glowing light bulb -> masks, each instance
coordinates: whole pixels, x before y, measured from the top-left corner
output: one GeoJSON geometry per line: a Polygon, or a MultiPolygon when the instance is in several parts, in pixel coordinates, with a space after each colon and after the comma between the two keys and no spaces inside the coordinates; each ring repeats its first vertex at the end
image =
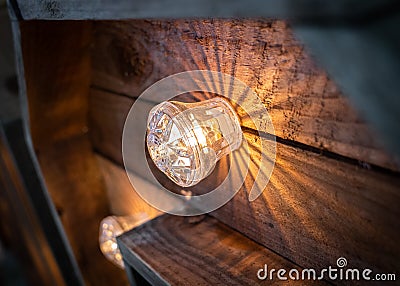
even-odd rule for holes
{"type": "Polygon", "coordinates": [[[239,148],[242,142],[242,132],[237,114],[227,100],[220,98],[214,98],[209,100],[193,103],[186,103],[174,101],[160,103],[150,111],[147,124],[147,147],[150,155],[156,166],[174,182],[183,187],[193,186],[210,174],[214,168],[217,161],[224,156],[239,148]]]}
{"type": "Polygon", "coordinates": [[[100,224],[99,235],[99,240],[100,248],[104,256],[113,263],[121,268],[125,268],[124,267],[123,259],[117,244],[116,237],[129,230],[143,223],[149,219],[146,213],[140,213],[130,216],[109,216],[103,219],[100,224]]]}

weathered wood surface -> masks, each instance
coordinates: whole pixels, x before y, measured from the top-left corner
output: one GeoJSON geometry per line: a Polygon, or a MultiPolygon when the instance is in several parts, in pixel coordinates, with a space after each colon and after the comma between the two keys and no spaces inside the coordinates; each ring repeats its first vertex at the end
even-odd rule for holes
{"type": "Polygon", "coordinates": [[[339,83],[343,90],[365,116],[376,130],[376,136],[381,137],[393,153],[400,156],[400,129],[397,124],[400,120],[400,102],[398,94],[398,83],[400,79],[400,57],[398,53],[400,46],[398,40],[400,36],[398,28],[400,24],[400,10],[398,6],[385,16],[366,25],[346,28],[333,26],[322,30],[314,26],[297,26],[294,31],[301,41],[307,44],[308,48],[329,73],[335,81],[339,83]]]}
{"type": "Polygon", "coordinates": [[[89,140],[87,136],[87,122],[88,96],[90,81],[90,58],[89,54],[90,36],[90,22],[55,22],[33,21],[31,22],[21,22],[20,27],[24,74],[19,74],[25,78],[21,82],[26,84],[26,94],[22,93],[22,101],[25,105],[24,118],[30,126],[30,133],[27,138],[28,142],[32,141],[48,191],[57,209],[76,258],[86,283],[93,285],[126,284],[126,278],[124,273],[106,260],[100,251],[98,243],[99,227],[100,220],[109,214],[109,207],[104,182],[89,140]]]}
{"type": "Polygon", "coordinates": [[[98,241],[100,221],[110,214],[106,192],[102,174],[92,150],[91,145],[87,136],[77,136],[77,137],[55,143],[38,154],[38,158],[44,177],[47,186],[58,212],[85,280],[94,285],[107,285],[115,283],[119,285],[126,285],[126,279],[122,271],[107,261],[100,251],[98,241]]]}
{"type": "Polygon", "coordinates": [[[0,7],[0,36],[1,40],[0,59],[1,64],[0,69],[0,96],[1,100],[0,115],[1,119],[15,119],[20,117],[20,111],[18,103],[18,88],[16,84],[16,78],[15,55],[13,47],[13,38],[10,20],[8,16],[6,7],[0,7]]]}
{"type": "MultiPolygon", "coordinates": [[[[244,185],[235,198],[223,207],[211,214],[219,220],[303,267],[314,267],[319,268],[334,264],[337,258],[345,256],[352,267],[371,267],[389,272],[399,268],[400,248],[398,241],[400,230],[399,214],[400,188],[400,179],[398,175],[376,172],[310,152],[278,143],[276,164],[269,183],[261,196],[253,202],[249,202],[247,196],[259,167],[260,149],[258,137],[249,132],[244,134],[251,147],[252,164],[244,185]]],[[[92,95],[92,101],[104,101],[101,105],[108,108],[99,109],[96,113],[103,115],[95,120],[96,124],[91,126],[91,131],[106,134],[115,134],[122,131],[123,123],[121,119],[130,106],[128,97],[96,91],[92,95]]],[[[92,142],[97,150],[117,162],[121,162],[120,134],[115,136],[104,136],[101,140],[92,142]]],[[[191,188],[193,193],[202,193],[211,189],[213,181],[209,181],[205,186],[198,185],[191,188]]],[[[92,108],[101,106],[93,103],[92,108]]],[[[140,171],[140,165],[135,169],[140,171]]],[[[174,189],[170,183],[169,189],[174,189]]]]}
{"type": "MultiPolygon", "coordinates": [[[[97,156],[102,175],[106,184],[107,192],[111,213],[117,216],[122,216],[133,215],[142,213],[147,215],[148,219],[151,219],[159,215],[161,212],[146,203],[136,192],[130,183],[128,178],[126,172],[117,165],[113,163],[101,156],[97,156]]],[[[149,185],[142,185],[143,188],[148,188],[155,187],[147,183],[149,185]]]]}
{"type": "MultiPolygon", "coordinates": [[[[164,215],[132,230],[119,237],[118,241],[124,255],[124,259],[153,285],[260,285],[279,285],[283,282],[277,279],[261,281],[257,279],[257,271],[266,264],[270,267],[290,269],[294,268],[301,272],[300,268],[271,251],[252,241],[209,216],[189,218],[168,215],[164,215]]],[[[326,283],[320,281],[317,285],[326,283]]]]}
{"type": "MultiPolygon", "coordinates": [[[[277,136],[309,145],[372,164],[395,170],[399,169],[393,157],[385,152],[375,131],[368,126],[322,69],[316,66],[303,47],[295,38],[290,28],[283,21],[261,20],[192,20],[161,21],[131,20],[133,21],[101,22],[94,24],[93,72],[92,84],[98,88],[112,91],[134,97],[138,96],[149,86],[158,80],[172,74],[189,70],[203,69],[222,72],[234,76],[245,83],[257,93],[270,114],[277,136]]],[[[243,118],[243,125],[252,128],[250,120],[243,118]]],[[[251,110],[256,114],[263,111],[251,110]]]]}
{"type": "MultiPolygon", "coordinates": [[[[117,163],[112,155],[100,152],[97,158],[103,175],[106,182],[107,192],[110,204],[111,212],[115,215],[125,216],[127,215],[146,214],[148,220],[160,215],[162,212],[151,206],[136,192],[135,188],[139,188],[146,191],[148,196],[151,191],[159,197],[160,193],[157,186],[143,178],[143,167],[139,166],[128,166],[132,168],[126,170],[121,167],[122,162],[117,163]],[[130,177],[134,182],[135,189],[128,179],[127,172],[129,173],[130,177]],[[106,159],[110,157],[113,161],[106,159]]],[[[224,179],[229,166],[224,157],[217,165],[216,170],[212,173],[195,187],[191,188],[185,188],[186,193],[182,193],[182,188],[172,182],[149,161],[150,168],[157,179],[164,187],[173,192],[186,195],[191,191],[206,190],[213,186],[220,184],[224,179]]],[[[163,200],[169,200],[169,208],[171,210],[182,205],[177,199],[164,194],[163,200]]],[[[165,203],[164,207],[168,207],[165,203]]]]}
{"type": "MultiPolygon", "coordinates": [[[[18,257],[19,266],[24,277],[22,280],[30,281],[30,285],[67,285],[67,281],[71,283],[79,284],[79,278],[72,268],[70,257],[63,257],[64,261],[60,262],[54,254],[46,237],[46,231],[52,230],[53,234],[52,238],[54,243],[59,238],[59,234],[52,224],[47,224],[44,230],[43,220],[46,218],[38,216],[38,211],[33,204],[26,185],[34,180],[34,174],[29,178],[24,178],[18,165],[18,160],[14,156],[10,147],[10,141],[3,129],[0,125],[0,214],[1,218],[0,222],[1,244],[7,246],[8,251],[12,251],[13,255],[18,257]],[[60,267],[61,263],[65,268],[60,267]]],[[[36,194],[36,202],[42,200],[42,206],[41,213],[47,208],[47,203],[40,194],[36,194]]],[[[29,162],[25,162],[23,168],[30,168],[29,162]]],[[[65,251],[65,249],[55,249],[59,254],[65,251]]],[[[24,143],[13,146],[15,150],[24,143]]],[[[1,275],[1,281],[4,282],[5,276],[1,275]]],[[[34,184],[28,184],[32,191],[34,184]]],[[[2,259],[4,249],[1,249],[2,259]]],[[[2,267],[6,265],[3,259],[2,267]]],[[[5,274],[1,268],[1,274],[5,274]]],[[[22,149],[18,152],[24,153],[22,149]]],[[[36,188],[35,191],[41,191],[36,188]]]]}
{"type": "Polygon", "coordinates": [[[116,19],[139,18],[177,18],[200,17],[260,17],[289,18],[294,20],[313,21],[326,21],[327,17],[330,21],[350,21],[356,19],[370,17],[393,6],[395,0],[377,0],[362,2],[355,0],[338,0],[333,3],[327,3],[323,1],[307,0],[299,2],[295,0],[282,0],[278,2],[271,0],[260,1],[254,0],[249,0],[245,2],[238,0],[221,0],[217,2],[210,0],[201,0],[191,1],[189,6],[185,0],[174,0],[162,1],[158,0],[138,1],[121,0],[117,2],[109,0],[90,0],[85,1],[73,0],[68,1],[58,0],[46,1],[24,0],[11,0],[10,3],[13,8],[14,18],[18,17],[26,20],[35,19],[43,19],[48,20],[55,19],[62,20],[73,19],[116,19]]]}
{"type": "Polygon", "coordinates": [[[32,140],[36,149],[51,144],[56,141],[60,141],[87,131],[87,95],[90,82],[90,37],[91,33],[90,22],[55,22],[37,21],[35,22],[24,22],[20,23],[22,52],[27,92],[27,114],[29,111],[29,117],[32,140]]]}
{"type": "MultiPolygon", "coordinates": [[[[400,192],[400,177],[377,173],[316,154],[283,145],[277,143],[277,158],[271,179],[262,196],[253,202],[249,202],[247,197],[253,182],[252,178],[259,165],[256,151],[252,156],[254,165],[250,167],[250,177],[246,181],[242,191],[229,203],[215,212],[213,216],[303,266],[310,266],[318,268],[334,264],[337,258],[345,256],[351,266],[362,267],[370,266],[377,270],[392,271],[400,267],[400,247],[398,243],[398,237],[400,233],[399,212],[400,192]]],[[[252,147],[252,151],[260,149],[259,140],[254,136],[247,136],[247,140],[252,147]]]]}

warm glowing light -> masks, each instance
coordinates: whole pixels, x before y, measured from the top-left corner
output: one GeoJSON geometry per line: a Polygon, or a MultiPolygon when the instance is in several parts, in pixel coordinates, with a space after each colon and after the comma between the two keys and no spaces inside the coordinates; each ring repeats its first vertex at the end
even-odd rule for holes
{"type": "Polygon", "coordinates": [[[240,147],[242,140],[242,133],[237,115],[227,100],[219,97],[196,103],[186,103],[174,101],[161,103],[153,108],[150,112],[147,127],[147,145],[150,155],[156,166],[174,182],[183,187],[193,186],[210,174],[219,159],[240,147]]]}
{"type": "Polygon", "coordinates": [[[103,219],[100,224],[99,236],[99,240],[100,248],[105,257],[112,262],[123,269],[124,267],[123,259],[117,244],[116,237],[129,230],[143,223],[148,220],[148,215],[144,213],[141,213],[130,216],[109,216],[103,219]]]}

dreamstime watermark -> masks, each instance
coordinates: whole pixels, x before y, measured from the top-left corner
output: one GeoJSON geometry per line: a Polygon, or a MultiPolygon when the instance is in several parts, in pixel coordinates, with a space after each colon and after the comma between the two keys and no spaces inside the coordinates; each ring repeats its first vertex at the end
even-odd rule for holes
{"type": "Polygon", "coordinates": [[[362,269],[354,268],[346,268],[347,264],[346,258],[341,257],[336,260],[337,267],[328,266],[328,268],[324,268],[320,270],[316,270],[312,268],[307,268],[300,270],[294,268],[289,270],[281,268],[277,269],[273,268],[269,269],[267,264],[263,264],[265,266],[257,271],[257,278],[261,280],[327,280],[336,281],[340,280],[357,281],[395,281],[397,276],[393,273],[373,273],[373,270],[366,268],[362,269]]]}

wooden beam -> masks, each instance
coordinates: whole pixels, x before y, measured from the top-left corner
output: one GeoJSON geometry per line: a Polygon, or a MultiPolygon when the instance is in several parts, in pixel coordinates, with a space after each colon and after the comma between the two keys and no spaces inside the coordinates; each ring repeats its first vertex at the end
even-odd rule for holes
{"type": "Polygon", "coordinates": [[[349,20],[353,18],[365,18],[393,3],[393,0],[375,0],[361,3],[356,0],[338,0],[333,4],[328,4],[324,1],[306,0],[300,3],[292,0],[283,0],[279,2],[269,0],[263,1],[249,0],[245,3],[239,0],[221,0],[217,2],[210,0],[199,0],[188,2],[181,0],[174,0],[162,1],[158,0],[138,1],[123,0],[116,2],[109,0],[92,0],[83,2],[78,0],[68,1],[58,0],[54,1],[10,0],[12,6],[24,20],[41,19],[50,20],[110,19],[149,18],[173,18],[204,17],[261,17],[288,18],[299,21],[320,21],[328,19],[332,21],[349,20]]]}
{"type": "MultiPolygon", "coordinates": [[[[92,84],[98,88],[133,97],[137,97],[148,87],[160,79],[172,74],[189,70],[203,69],[226,73],[244,82],[256,92],[269,113],[275,128],[276,136],[305,144],[365,162],[394,170],[399,170],[396,160],[384,149],[379,137],[352,106],[336,85],[306,52],[303,45],[297,41],[286,22],[267,20],[193,20],[157,21],[133,20],[131,21],[101,22],[94,25],[93,74],[92,84]]],[[[252,122],[242,113],[242,126],[253,128],[252,122]]],[[[255,107],[252,115],[257,118],[257,113],[266,112],[255,107]]]]}
{"type": "MultiPolygon", "coordinates": [[[[257,271],[266,264],[270,267],[276,268],[295,269],[301,273],[301,269],[297,266],[233,230],[209,216],[187,218],[168,215],[163,215],[122,235],[118,238],[118,242],[127,263],[137,271],[152,285],[215,285],[219,284],[232,285],[253,285],[267,282],[271,285],[277,285],[282,282],[275,276],[273,280],[262,281],[257,278],[257,271]]],[[[325,285],[322,280],[317,284],[325,285]]]]}
{"type": "Polygon", "coordinates": [[[259,167],[259,141],[256,136],[247,134],[246,139],[252,147],[253,166],[251,164],[250,173],[241,191],[227,204],[211,214],[220,220],[302,266],[320,268],[333,263],[340,257],[346,257],[352,267],[369,267],[389,272],[399,267],[400,249],[397,240],[400,230],[400,225],[398,221],[400,196],[399,190],[400,180],[398,175],[390,175],[378,173],[303,150],[277,143],[277,156],[273,173],[267,186],[261,196],[253,202],[249,202],[248,195],[259,167]]]}

